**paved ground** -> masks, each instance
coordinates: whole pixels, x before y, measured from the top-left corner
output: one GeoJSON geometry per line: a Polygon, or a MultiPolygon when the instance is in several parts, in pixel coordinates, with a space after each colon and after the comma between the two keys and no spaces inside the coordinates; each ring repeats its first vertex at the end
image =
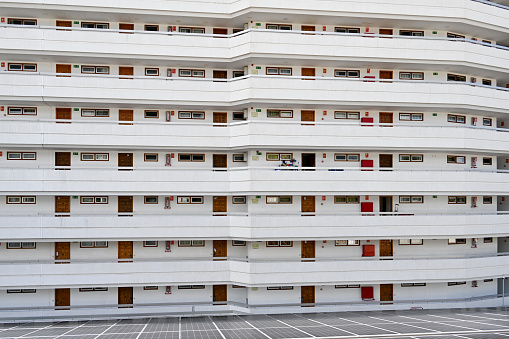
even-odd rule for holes
{"type": "Polygon", "coordinates": [[[434,310],[394,311],[354,312],[270,315],[152,318],[123,320],[101,320],[74,322],[0,324],[0,338],[61,339],[279,339],[302,338],[369,338],[430,339],[435,338],[474,339],[509,339],[509,308],[489,308],[484,309],[434,310]]]}

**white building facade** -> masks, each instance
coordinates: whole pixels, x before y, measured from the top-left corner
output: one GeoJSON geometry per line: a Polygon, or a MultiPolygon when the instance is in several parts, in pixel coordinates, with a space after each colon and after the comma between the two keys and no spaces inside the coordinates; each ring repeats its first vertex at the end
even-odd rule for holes
{"type": "Polygon", "coordinates": [[[102,1],[15,0],[0,3],[0,286],[0,319],[207,313],[286,313],[355,310],[505,306],[509,269],[509,1],[460,0],[420,2],[416,0],[320,1],[238,1],[222,0],[127,2],[102,1]]]}

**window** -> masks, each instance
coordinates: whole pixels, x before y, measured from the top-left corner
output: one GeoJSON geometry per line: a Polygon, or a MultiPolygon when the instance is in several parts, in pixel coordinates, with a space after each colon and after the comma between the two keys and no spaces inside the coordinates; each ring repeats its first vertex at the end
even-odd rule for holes
{"type": "Polygon", "coordinates": [[[8,107],[8,115],[37,115],[37,108],[33,107],[8,107]]]}
{"type": "Polygon", "coordinates": [[[466,82],[466,76],[453,74],[448,74],[447,77],[447,81],[465,82],[466,82]]]}
{"type": "Polygon", "coordinates": [[[7,249],[35,249],[36,247],[36,243],[34,242],[7,242],[7,249]]]}
{"type": "Polygon", "coordinates": [[[420,31],[406,30],[400,30],[400,35],[405,36],[424,36],[424,31],[420,31]]]}
{"type": "Polygon", "coordinates": [[[266,70],[266,74],[269,75],[292,75],[292,68],[282,67],[267,67],[266,70]]]}
{"type": "Polygon", "coordinates": [[[351,112],[335,111],[334,114],[335,119],[350,119],[359,120],[360,116],[360,112],[351,112]]]}
{"type": "Polygon", "coordinates": [[[491,86],[492,85],[492,81],[488,79],[482,79],[482,84],[487,86],[491,86]]]}
{"type": "Polygon", "coordinates": [[[158,118],[159,116],[159,111],[157,110],[145,110],[144,113],[144,117],[147,118],[158,118]]]}
{"type": "Polygon", "coordinates": [[[159,76],[159,68],[145,68],[145,75],[148,76],[159,76]]]}
{"type": "Polygon", "coordinates": [[[179,69],[179,76],[182,77],[199,77],[204,78],[205,76],[205,70],[189,69],[179,69]]]}
{"type": "Polygon", "coordinates": [[[293,290],[293,286],[270,286],[272,287],[267,287],[267,290],[293,290]]]}
{"type": "Polygon", "coordinates": [[[267,153],[266,156],[266,160],[269,161],[290,160],[292,160],[293,156],[293,153],[267,153]]]}
{"type": "Polygon", "coordinates": [[[179,153],[178,156],[178,161],[187,162],[204,162],[205,160],[205,154],[183,154],[179,153]]]}
{"type": "Polygon", "coordinates": [[[36,202],[36,197],[34,196],[7,196],[6,199],[6,203],[9,204],[35,204],[36,202]]]}
{"type": "Polygon", "coordinates": [[[465,156],[456,156],[448,155],[447,158],[447,163],[465,164],[465,156]]]}
{"type": "Polygon", "coordinates": [[[483,126],[492,126],[492,119],[490,118],[483,118],[483,126]]]}
{"type": "Polygon", "coordinates": [[[158,160],[158,154],[156,153],[144,153],[144,161],[147,162],[157,162],[158,160]]]}
{"type": "Polygon", "coordinates": [[[360,200],[360,197],[358,196],[334,196],[334,203],[337,204],[351,203],[358,204],[360,200]]]}
{"type": "Polygon", "coordinates": [[[109,153],[81,153],[81,161],[109,161],[109,153]]]}
{"type": "Polygon", "coordinates": [[[143,241],[143,246],[146,247],[158,247],[158,241],[143,241]]]}
{"type": "Polygon", "coordinates": [[[349,284],[347,285],[335,285],[336,290],[337,289],[344,288],[360,288],[360,284],[349,284]]]}
{"type": "Polygon", "coordinates": [[[109,109],[82,109],[81,112],[81,116],[86,117],[109,117],[109,109]]]}
{"type": "Polygon", "coordinates": [[[179,119],[205,119],[205,112],[198,112],[192,111],[194,112],[186,111],[179,111],[178,114],[179,119]]]}
{"type": "Polygon", "coordinates": [[[158,290],[158,286],[144,286],[143,289],[146,290],[158,290]]]}
{"type": "Polygon", "coordinates": [[[483,204],[492,204],[492,196],[483,196],[483,204]]]}
{"type": "Polygon", "coordinates": [[[460,238],[456,239],[448,239],[448,244],[466,244],[466,239],[464,238],[460,238]]]}
{"type": "Polygon", "coordinates": [[[488,157],[484,157],[483,160],[483,165],[492,165],[492,158],[488,157]]]}
{"type": "Polygon", "coordinates": [[[335,77],[342,77],[359,78],[360,76],[360,71],[358,70],[341,70],[335,69],[334,72],[335,77]]]}
{"type": "Polygon", "coordinates": [[[466,196],[449,196],[448,199],[448,203],[451,204],[466,204],[466,196]]]}
{"type": "Polygon", "coordinates": [[[233,196],[232,199],[232,203],[235,204],[246,204],[246,197],[244,196],[233,196]]]}
{"type": "Polygon", "coordinates": [[[465,124],[466,120],[466,117],[461,115],[458,115],[448,114],[447,119],[448,122],[456,123],[460,123],[465,124]]]}
{"type": "Polygon", "coordinates": [[[447,38],[453,38],[464,39],[465,37],[465,36],[453,33],[447,33],[447,38]]]}
{"type": "Polygon", "coordinates": [[[405,80],[424,80],[424,73],[422,72],[400,72],[399,77],[400,79],[405,80]]]}
{"type": "Polygon", "coordinates": [[[204,197],[202,196],[178,196],[177,199],[177,203],[180,204],[203,204],[204,200],[204,197]]]}
{"type": "Polygon", "coordinates": [[[267,241],[266,244],[267,247],[293,247],[293,241],[267,241]]]}
{"type": "Polygon", "coordinates": [[[267,112],[267,117],[272,118],[293,118],[293,111],[291,110],[282,110],[268,109],[267,112]]]}
{"type": "Polygon", "coordinates": [[[400,196],[399,198],[399,202],[402,203],[423,203],[423,196],[400,196]]]}
{"type": "Polygon", "coordinates": [[[401,283],[401,287],[422,287],[426,286],[426,283],[401,283]]]}
{"type": "Polygon", "coordinates": [[[335,242],[335,246],[360,246],[360,240],[336,240],[335,242]]]}
{"type": "Polygon", "coordinates": [[[105,23],[87,22],[82,22],[81,25],[82,28],[102,29],[108,29],[109,27],[109,23],[105,23]]]}
{"type": "Polygon", "coordinates": [[[233,71],[233,78],[240,77],[244,76],[244,71],[233,71]]]}
{"type": "Polygon", "coordinates": [[[179,240],[178,242],[178,246],[181,247],[201,247],[205,246],[205,240],[179,240]]]}
{"type": "Polygon", "coordinates": [[[205,28],[195,27],[179,27],[179,32],[184,33],[190,33],[201,34],[205,34],[205,28]]]}
{"type": "Polygon", "coordinates": [[[9,289],[8,288],[7,293],[36,293],[36,289],[9,289]]]}
{"type": "Polygon", "coordinates": [[[360,154],[349,154],[335,153],[334,156],[334,160],[337,161],[359,161],[360,159],[360,154]]]}
{"type": "Polygon", "coordinates": [[[399,116],[399,120],[402,121],[423,121],[423,113],[400,113],[399,116]]]}
{"type": "Polygon", "coordinates": [[[108,242],[106,241],[86,241],[84,242],[80,242],[80,248],[107,248],[108,246],[108,242]]]}
{"type": "Polygon", "coordinates": [[[400,239],[399,241],[399,245],[423,245],[423,239],[400,239]]]}
{"type": "Polygon", "coordinates": [[[7,152],[7,160],[36,160],[36,152],[7,152]]]}
{"type": "Polygon", "coordinates": [[[108,291],[108,288],[106,287],[92,287],[88,288],[79,288],[79,292],[95,292],[104,291],[108,291]]]}
{"type": "Polygon", "coordinates": [[[8,70],[11,71],[19,71],[36,72],[37,70],[37,64],[29,63],[9,63],[8,66],[8,70]]]}
{"type": "Polygon", "coordinates": [[[246,120],[245,115],[244,117],[244,112],[233,112],[233,120],[246,120]]]}
{"type": "Polygon", "coordinates": [[[233,162],[246,162],[244,155],[245,154],[233,154],[233,162]]]}
{"type": "Polygon", "coordinates": [[[37,25],[37,20],[35,19],[28,19],[12,18],[8,18],[8,24],[17,25],[37,25]]]}
{"type": "Polygon", "coordinates": [[[344,27],[335,27],[335,32],[342,33],[360,33],[360,28],[344,27]]]}
{"type": "Polygon", "coordinates": [[[145,196],[144,199],[144,204],[158,204],[158,196],[145,196]]]}
{"type": "Polygon", "coordinates": [[[248,242],[244,241],[236,240],[232,240],[232,246],[246,246],[246,243],[248,242]]]}
{"type": "Polygon", "coordinates": [[[421,154],[400,154],[399,157],[399,161],[402,162],[423,162],[423,155],[421,154]]]}
{"type": "Polygon", "coordinates": [[[486,243],[493,243],[493,237],[485,237],[484,239],[483,237],[483,242],[486,243]]]}
{"type": "Polygon", "coordinates": [[[109,74],[109,66],[81,66],[81,73],[92,74],[109,74]]]}
{"type": "Polygon", "coordinates": [[[108,204],[108,197],[106,196],[81,196],[80,200],[81,204],[108,204]]]}
{"type": "Polygon", "coordinates": [[[145,31],[159,31],[159,26],[157,25],[145,25],[144,28],[145,31]]]}
{"type": "Polygon", "coordinates": [[[284,24],[266,24],[266,29],[279,30],[292,30],[292,25],[284,24]]]}
{"type": "Polygon", "coordinates": [[[466,281],[461,281],[463,282],[448,282],[448,286],[464,285],[466,284],[466,281]]]}
{"type": "Polygon", "coordinates": [[[178,285],[178,289],[205,289],[205,285],[178,285]]]}
{"type": "Polygon", "coordinates": [[[292,204],[292,196],[267,196],[266,199],[266,203],[269,204],[292,204]]]}

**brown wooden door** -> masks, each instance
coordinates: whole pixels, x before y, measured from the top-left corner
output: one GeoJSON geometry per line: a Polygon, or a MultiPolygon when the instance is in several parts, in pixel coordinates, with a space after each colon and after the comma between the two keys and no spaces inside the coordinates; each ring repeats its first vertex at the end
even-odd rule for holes
{"type": "Polygon", "coordinates": [[[379,157],[379,167],[382,168],[392,168],[393,164],[393,158],[392,154],[380,154],[379,157]]]}
{"type": "MultiPolygon", "coordinates": [[[[213,70],[213,78],[216,79],[227,79],[227,71],[217,70],[213,70]]],[[[213,81],[217,81],[219,80],[215,80],[213,81]]]]}
{"type": "Polygon", "coordinates": [[[55,166],[70,166],[71,164],[71,153],[69,152],[55,152],[55,166]]]}
{"type": "Polygon", "coordinates": [[[303,25],[301,27],[301,31],[315,31],[315,26],[303,25]]]}
{"type": "MultiPolygon", "coordinates": [[[[227,300],[227,285],[214,285],[213,288],[213,301],[216,302],[226,302],[227,300]]],[[[226,305],[226,303],[218,303],[214,305],[226,305]]]]}
{"type": "Polygon", "coordinates": [[[304,212],[315,212],[315,196],[302,196],[301,199],[301,211],[304,212]]]}
{"type": "MultiPolygon", "coordinates": [[[[379,78],[382,79],[393,79],[393,71],[386,71],[380,70],[379,74],[379,78]]],[[[389,81],[382,81],[385,82],[391,82],[389,81]]]]}
{"type": "MultiPolygon", "coordinates": [[[[385,124],[389,124],[393,123],[393,113],[391,112],[380,112],[379,115],[379,123],[385,124]]],[[[387,126],[390,127],[391,127],[391,125],[387,126]]]]}
{"type": "Polygon", "coordinates": [[[393,35],[393,30],[391,29],[379,29],[379,34],[382,35],[393,35]]]}
{"type": "Polygon", "coordinates": [[[71,72],[71,65],[69,64],[57,64],[56,67],[56,73],[58,74],[57,77],[70,77],[70,75],[60,75],[63,74],[70,74],[71,72]]]}
{"type": "MultiPolygon", "coordinates": [[[[227,35],[228,33],[228,29],[226,28],[213,28],[213,34],[223,35],[227,35]]],[[[220,38],[222,38],[221,36],[220,38]]]]}
{"type": "MultiPolygon", "coordinates": [[[[70,254],[70,242],[55,242],[55,260],[69,260],[71,259],[70,254]]],[[[68,263],[70,262],[56,262],[56,264],[59,264],[68,263]]]]}
{"type": "MultiPolygon", "coordinates": [[[[225,196],[214,196],[213,199],[213,213],[220,212],[226,213],[227,211],[227,197],[225,196]]],[[[213,214],[216,215],[225,215],[223,214],[213,214]]]]}
{"type": "Polygon", "coordinates": [[[393,245],[392,240],[380,240],[380,257],[388,257],[386,256],[392,257],[393,255],[393,245]]]}
{"type": "MultiPolygon", "coordinates": [[[[213,123],[217,123],[226,124],[227,122],[227,113],[223,112],[213,112],[213,123]]],[[[221,127],[225,127],[227,126],[221,125],[219,126],[221,127]]]]}
{"type": "Polygon", "coordinates": [[[72,27],[72,21],[68,21],[58,20],[56,22],[56,26],[59,27],[72,27]]]}
{"type": "MultiPolygon", "coordinates": [[[[393,301],[393,284],[380,284],[380,301],[393,301]]],[[[393,303],[382,303],[386,305],[388,305],[393,303]]]]}
{"type": "Polygon", "coordinates": [[[133,304],[133,287],[118,287],[118,308],[132,308],[132,306],[128,306],[133,304]]]}
{"type": "Polygon", "coordinates": [[[131,196],[119,196],[118,199],[118,213],[132,213],[133,211],[133,197],[131,196]]]}
{"type": "Polygon", "coordinates": [[[70,196],[55,196],[55,213],[70,213],[70,196]]]}
{"type": "Polygon", "coordinates": [[[72,108],[56,108],[56,119],[67,120],[71,120],[72,116],[72,108]]]}
{"type": "MultiPolygon", "coordinates": [[[[222,258],[226,258],[227,256],[227,241],[225,240],[213,240],[213,257],[222,258]]],[[[222,259],[225,260],[227,259],[222,259]]]]}
{"type": "MultiPolygon", "coordinates": [[[[301,113],[301,121],[315,121],[315,111],[302,110],[301,113]]],[[[313,124],[302,124],[305,125],[315,125],[313,124]]]]}
{"type": "MultiPolygon", "coordinates": [[[[128,23],[119,23],[119,30],[134,30],[134,24],[128,23]]],[[[131,34],[133,33],[127,32],[120,32],[123,33],[131,34]]]]}
{"type": "MultiPolygon", "coordinates": [[[[301,303],[304,304],[314,304],[315,302],[315,286],[301,286],[301,303]]],[[[302,305],[302,307],[313,307],[313,305],[302,305]]]]}
{"type": "MultiPolygon", "coordinates": [[[[302,68],[301,73],[302,71],[302,76],[307,76],[314,77],[315,75],[315,68],[302,68]]],[[[313,79],[303,79],[306,80],[315,80],[313,79]]]]}
{"type": "Polygon", "coordinates": [[[225,154],[213,154],[213,168],[226,168],[227,166],[227,155],[225,154]]]}
{"type": "MultiPolygon", "coordinates": [[[[118,241],[118,259],[132,259],[133,257],[133,242],[131,241],[118,241]]],[[[132,262],[123,260],[121,261],[118,262],[132,262]]]]}
{"type": "MultiPolygon", "coordinates": [[[[305,259],[308,258],[315,258],[315,241],[302,241],[301,244],[301,258],[305,259]]],[[[309,261],[311,260],[307,260],[305,261],[309,261]]]]}
{"type": "MultiPolygon", "coordinates": [[[[119,121],[133,121],[133,110],[119,110],[119,121]]],[[[132,125],[132,123],[119,123],[119,125],[132,125]]]]}
{"type": "MultiPolygon", "coordinates": [[[[133,67],[119,66],[119,75],[122,76],[132,76],[134,75],[134,71],[133,67]]],[[[121,78],[119,79],[133,79],[131,78],[119,77],[121,78]]]]}
{"type": "Polygon", "coordinates": [[[58,310],[69,310],[69,308],[62,308],[60,307],[70,306],[70,288],[64,288],[62,289],[55,289],[55,306],[56,306],[58,310]]]}
{"type": "Polygon", "coordinates": [[[118,156],[118,167],[133,167],[133,153],[119,153],[118,156]]]}

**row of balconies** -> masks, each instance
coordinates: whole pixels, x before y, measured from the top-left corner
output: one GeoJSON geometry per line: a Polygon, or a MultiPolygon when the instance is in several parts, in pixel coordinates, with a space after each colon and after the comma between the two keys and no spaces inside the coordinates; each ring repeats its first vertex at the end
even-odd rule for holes
{"type": "Polygon", "coordinates": [[[507,104],[509,93],[506,89],[498,90],[492,87],[483,88],[471,83],[455,82],[436,82],[393,80],[389,84],[376,79],[368,82],[362,79],[318,78],[314,81],[304,81],[299,77],[292,77],[261,75],[252,75],[223,82],[219,82],[208,79],[202,80],[181,78],[156,80],[146,79],[124,80],[101,75],[100,79],[90,75],[75,76],[68,78],[48,75],[6,72],[0,72],[0,100],[8,105],[33,106],[43,101],[56,106],[67,106],[69,102],[73,102],[78,106],[95,105],[107,106],[116,105],[129,106],[148,105],[155,108],[169,106],[192,107],[201,107],[208,106],[208,109],[243,109],[248,105],[264,104],[273,106],[306,105],[310,102],[320,102],[330,107],[339,105],[353,109],[392,106],[389,111],[400,110],[416,111],[423,110],[453,111],[459,109],[466,114],[495,113],[508,113],[507,104]]]}

